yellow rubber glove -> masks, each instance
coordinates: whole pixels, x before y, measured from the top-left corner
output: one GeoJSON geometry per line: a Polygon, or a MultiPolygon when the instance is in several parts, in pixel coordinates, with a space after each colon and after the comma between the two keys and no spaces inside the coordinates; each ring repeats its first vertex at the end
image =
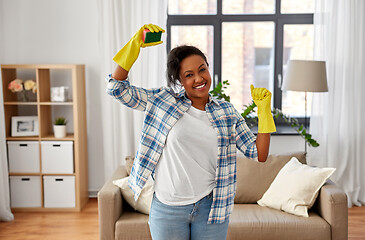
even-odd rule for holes
{"type": "Polygon", "coordinates": [[[127,44],[113,57],[113,60],[120,66],[124,69],[128,71],[129,71],[132,66],[137,59],[139,55],[140,49],[142,47],[147,47],[157,45],[162,43],[162,41],[148,43],[144,43],[142,39],[143,39],[143,33],[144,29],[148,29],[152,32],[160,32],[160,31],[164,32],[166,31],[156,25],[151,24],[147,24],[140,28],[127,44]]]}
{"type": "Polygon", "coordinates": [[[255,89],[253,85],[251,85],[251,94],[254,101],[258,108],[257,113],[259,121],[258,122],[258,133],[269,133],[274,132],[276,131],[276,127],[274,121],[271,111],[271,97],[272,95],[270,91],[265,88],[256,88],[255,89]]]}

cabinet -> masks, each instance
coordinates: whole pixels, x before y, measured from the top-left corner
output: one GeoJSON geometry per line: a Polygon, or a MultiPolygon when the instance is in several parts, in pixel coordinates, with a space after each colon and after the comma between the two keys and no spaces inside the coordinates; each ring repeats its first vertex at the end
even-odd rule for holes
{"type": "MultiPolygon", "coordinates": [[[[8,147],[8,158],[16,159],[9,164],[9,178],[13,184],[11,191],[13,197],[22,196],[21,192],[29,185],[40,189],[35,195],[40,194],[41,204],[26,205],[18,204],[18,199],[10,199],[15,203],[12,208],[13,211],[80,211],[88,200],[87,128],[86,119],[85,74],[85,66],[77,64],[27,64],[25,65],[1,65],[1,71],[3,92],[5,125],[6,138],[8,147]],[[12,118],[18,116],[32,116],[36,118],[37,130],[36,136],[12,136],[12,118]],[[58,159],[67,159],[67,166],[62,166],[62,162],[56,162],[59,166],[58,170],[49,171],[50,167],[42,165],[42,145],[44,152],[49,153],[49,144],[67,146],[64,154],[59,148],[57,154],[58,159]],[[16,78],[24,80],[31,79],[35,81],[37,90],[35,94],[28,92],[28,101],[24,101],[19,94],[11,92],[8,88],[9,83],[16,78]],[[53,123],[56,117],[66,117],[68,121],[67,126],[67,135],[63,138],[54,138],[53,123]],[[69,89],[68,101],[64,102],[51,102],[51,88],[65,86],[69,89]],[[56,199],[59,193],[65,191],[69,197],[63,206],[61,201],[54,205],[45,203],[45,199],[56,199]],[[57,179],[57,184],[49,184],[49,179],[57,179]],[[32,161],[22,158],[31,154],[32,161]],[[17,151],[16,147],[23,147],[22,151],[17,151]],[[26,168],[18,165],[26,162],[26,168]],[[64,184],[59,184],[59,179],[64,180],[64,184]],[[25,180],[37,179],[37,181],[20,181],[25,180]],[[25,207],[17,207],[20,205],[25,207]]],[[[48,154],[45,161],[55,164],[48,154]]]]}

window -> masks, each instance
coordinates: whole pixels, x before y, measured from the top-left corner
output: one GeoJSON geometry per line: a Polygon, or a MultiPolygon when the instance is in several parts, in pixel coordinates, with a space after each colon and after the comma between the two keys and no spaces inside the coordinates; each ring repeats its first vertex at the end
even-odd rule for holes
{"type": "MultiPolygon", "coordinates": [[[[282,92],[280,88],[280,82],[286,68],[287,62],[291,59],[302,59],[309,60],[313,59],[313,37],[314,33],[313,22],[314,0],[303,0],[299,1],[285,0],[202,0],[198,1],[184,0],[169,0],[168,17],[168,41],[167,45],[168,51],[177,45],[188,44],[199,47],[208,57],[214,87],[218,81],[229,80],[231,85],[226,89],[231,98],[231,101],[239,111],[243,109],[243,106],[251,102],[250,85],[253,84],[258,87],[267,87],[273,94],[273,107],[282,109],[285,114],[299,118],[304,117],[304,93],[296,92],[282,92]]],[[[311,98],[308,94],[308,106],[310,106],[311,98]]]]}

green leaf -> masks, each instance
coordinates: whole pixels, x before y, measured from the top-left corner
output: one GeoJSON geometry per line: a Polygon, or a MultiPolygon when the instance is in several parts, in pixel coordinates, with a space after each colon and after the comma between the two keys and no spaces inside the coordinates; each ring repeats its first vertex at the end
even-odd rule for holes
{"type": "Polygon", "coordinates": [[[54,125],[66,125],[67,124],[67,120],[63,117],[59,117],[55,119],[54,125]]]}

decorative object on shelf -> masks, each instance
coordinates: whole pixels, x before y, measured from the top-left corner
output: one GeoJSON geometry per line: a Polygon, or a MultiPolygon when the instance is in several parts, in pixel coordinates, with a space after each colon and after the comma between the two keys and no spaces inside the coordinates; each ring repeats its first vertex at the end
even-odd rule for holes
{"type": "Polygon", "coordinates": [[[54,130],[54,134],[55,138],[64,138],[66,135],[66,128],[67,120],[63,117],[59,117],[55,119],[54,126],[53,125],[54,130]]]}
{"type": "Polygon", "coordinates": [[[69,87],[63,86],[59,87],[51,87],[51,101],[58,102],[65,102],[69,99],[68,98],[69,87]]]}
{"type": "MultiPolygon", "coordinates": [[[[306,128],[301,124],[300,126],[297,119],[286,116],[279,108],[273,108],[272,111],[274,118],[281,118],[300,134],[304,139],[306,143],[313,147],[318,147],[319,143],[312,138],[311,134],[307,133],[306,128]]],[[[252,103],[248,105],[244,105],[244,112],[240,115],[245,119],[246,123],[250,129],[255,126],[256,126],[258,122],[257,117],[251,113],[255,113],[256,104],[252,100],[252,103]]],[[[224,89],[226,89],[229,84],[228,80],[222,82],[219,82],[217,85],[210,93],[215,97],[230,102],[230,97],[224,93],[224,89]]]]}
{"type": "Polygon", "coordinates": [[[11,134],[13,137],[16,136],[38,136],[39,132],[38,123],[38,117],[36,116],[14,116],[10,119],[12,119],[11,134]]]}
{"type": "Polygon", "coordinates": [[[28,92],[32,92],[33,95],[36,94],[37,90],[36,83],[35,81],[30,79],[28,80],[23,81],[22,79],[13,79],[8,85],[8,89],[12,91],[14,93],[20,93],[21,99],[21,100],[26,102],[29,101],[29,97],[27,93],[28,92]]]}

